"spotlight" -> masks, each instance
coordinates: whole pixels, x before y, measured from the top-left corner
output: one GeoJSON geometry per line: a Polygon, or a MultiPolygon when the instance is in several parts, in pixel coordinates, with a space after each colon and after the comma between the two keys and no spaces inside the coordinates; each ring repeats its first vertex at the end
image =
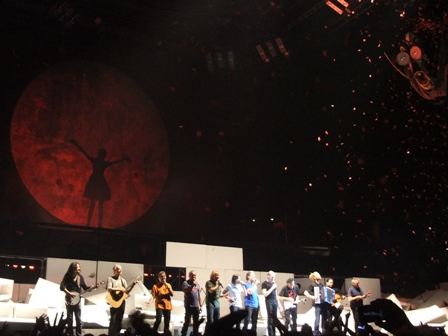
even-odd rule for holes
{"type": "Polygon", "coordinates": [[[422,57],[422,53],[421,48],[415,45],[410,48],[410,55],[412,58],[413,59],[417,61],[421,59],[422,57]]]}
{"type": "Polygon", "coordinates": [[[396,57],[396,59],[397,63],[401,66],[405,66],[409,63],[410,59],[410,57],[408,53],[406,52],[400,52],[396,57]]]}

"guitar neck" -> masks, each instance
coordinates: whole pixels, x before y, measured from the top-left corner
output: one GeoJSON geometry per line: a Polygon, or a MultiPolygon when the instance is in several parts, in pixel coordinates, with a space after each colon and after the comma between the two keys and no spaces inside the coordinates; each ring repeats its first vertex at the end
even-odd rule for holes
{"type": "Polygon", "coordinates": [[[126,291],[129,292],[133,289],[136,284],[140,281],[140,278],[137,278],[131,285],[126,288],[126,291]]]}

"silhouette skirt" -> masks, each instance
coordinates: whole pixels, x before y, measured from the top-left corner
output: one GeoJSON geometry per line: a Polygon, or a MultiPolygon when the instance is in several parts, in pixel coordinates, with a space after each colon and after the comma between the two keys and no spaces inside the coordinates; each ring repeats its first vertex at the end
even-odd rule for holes
{"type": "Polygon", "coordinates": [[[111,193],[110,188],[104,176],[92,174],[89,179],[85,188],[84,197],[92,200],[99,201],[107,201],[111,199],[111,193]]]}

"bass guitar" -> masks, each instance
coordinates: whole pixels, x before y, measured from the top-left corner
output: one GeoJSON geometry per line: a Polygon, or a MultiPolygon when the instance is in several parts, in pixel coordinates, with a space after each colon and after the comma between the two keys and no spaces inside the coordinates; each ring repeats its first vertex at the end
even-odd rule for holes
{"type": "Polygon", "coordinates": [[[98,284],[97,285],[86,290],[83,290],[82,293],[77,292],[73,292],[70,294],[74,294],[74,296],[66,294],[66,298],[65,299],[67,304],[70,305],[75,306],[73,305],[78,305],[80,301],[83,294],[91,291],[98,288],[98,286],[103,285],[107,282],[105,281],[103,281],[98,284]]]}
{"type": "MultiPolygon", "coordinates": [[[[129,293],[138,282],[141,281],[142,277],[140,276],[135,279],[131,285],[126,288],[124,292],[121,290],[112,291],[108,291],[106,295],[106,300],[111,307],[115,308],[119,308],[123,302],[123,301],[129,297],[129,293]]],[[[124,286],[119,288],[124,289],[124,286]]]]}

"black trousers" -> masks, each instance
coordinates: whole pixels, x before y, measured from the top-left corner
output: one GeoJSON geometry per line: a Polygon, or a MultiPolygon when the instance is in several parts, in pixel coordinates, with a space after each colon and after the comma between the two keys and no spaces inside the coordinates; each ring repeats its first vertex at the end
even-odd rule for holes
{"type": "Polygon", "coordinates": [[[73,316],[75,316],[76,326],[76,336],[82,336],[82,330],[81,311],[81,307],[80,303],[76,305],[72,305],[66,304],[67,316],[67,326],[66,330],[67,334],[71,335],[75,335],[73,333],[73,316]]]}
{"type": "Polygon", "coordinates": [[[198,335],[198,330],[199,324],[198,326],[199,316],[199,307],[192,307],[189,306],[185,307],[185,319],[181,332],[181,336],[186,336],[186,335],[191,318],[193,318],[193,335],[196,336],[198,335]]]}
{"type": "Polygon", "coordinates": [[[157,333],[157,331],[162,320],[162,316],[163,316],[164,326],[164,331],[168,331],[169,329],[170,320],[171,314],[171,310],[156,308],[156,320],[154,324],[153,328],[157,333]]]}
{"type": "Polygon", "coordinates": [[[122,328],[122,323],[123,317],[125,310],[125,305],[126,301],[123,300],[123,301],[120,307],[116,308],[110,307],[110,321],[109,325],[108,336],[115,336],[119,335],[122,328]]]}
{"type": "Polygon", "coordinates": [[[248,327],[250,321],[252,325],[250,329],[256,331],[257,329],[257,324],[259,308],[247,307],[244,308],[248,311],[248,314],[244,320],[243,330],[248,330],[248,327]]]}
{"type": "Polygon", "coordinates": [[[285,311],[285,326],[288,328],[291,324],[291,331],[297,332],[297,308],[295,305],[293,308],[287,309],[285,311]]]}

